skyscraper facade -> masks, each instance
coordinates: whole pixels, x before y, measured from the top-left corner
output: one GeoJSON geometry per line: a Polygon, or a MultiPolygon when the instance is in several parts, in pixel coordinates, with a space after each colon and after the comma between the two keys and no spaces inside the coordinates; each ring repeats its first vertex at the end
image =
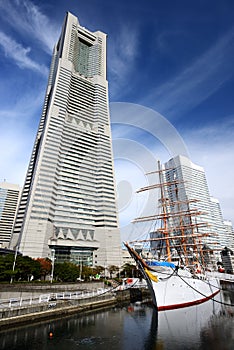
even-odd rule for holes
{"type": "Polygon", "coordinates": [[[223,239],[221,246],[223,247],[221,248],[226,247],[232,250],[233,254],[234,252],[234,231],[233,226],[231,221],[225,220],[224,219],[225,235],[225,239],[223,239]]]}
{"type": "Polygon", "coordinates": [[[218,235],[218,239],[220,247],[221,248],[223,249],[226,245],[227,246],[230,248],[227,244],[228,239],[227,238],[227,228],[225,222],[224,222],[222,213],[219,201],[217,198],[211,197],[210,196],[211,212],[212,222],[212,226],[214,230],[218,235]]]}
{"type": "Polygon", "coordinates": [[[180,210],[185,212],[189,210],[193,215],[187,219],[197,226],[196,232],[205,234],[200,243],[208,247],[206,248],[212,250],[214,256],[219,257],[221,249],[219,237],[223,235],[224,228],[221,211],[217,212],[218,208],[215,202],[211,199],[207,182],[204,169],[200,166],[193,163],[187,157],[178,155],[165,163],[165,169],[169,170],[165,172],[166,180],[169,181],[178,180],[178,193],[174,188],[169,194],[172,200],[180,202],[180,210]],[[217,217],[219,221],[217,223],[217,217]]]}
{"type": "Polygon", "coordinates": [[[14,223],[20,194],[20,188],[18,185],[5,182],[1,182],[0,185],[0,246],[6,248],[4,247],[8,247],[10,241],[14,223]]]}
{"type": "Polygon", "coordinates": [[[106,34],[99,31],[91,32],[80,25],[78,19],[70,13],[67,13],[59,40],[54,49],[43,110],[23,190],[12,239],[11,247],[18,246],[21,252],[32,257],[48,257],[52,251],[58,261],[68,260],[89,265],[98,265],[107,266],[111,264],[117,265],[121,264],[121,246],[116,204],[110,124],[108,101],[108,84],[106,78],[106,34]]]}

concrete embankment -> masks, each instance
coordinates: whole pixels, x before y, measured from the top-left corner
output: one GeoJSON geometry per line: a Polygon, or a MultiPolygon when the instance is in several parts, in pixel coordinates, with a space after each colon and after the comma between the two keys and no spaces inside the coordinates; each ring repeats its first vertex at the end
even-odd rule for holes
{"type": "MultiPolygon", "coordinates": [[[[121,303],[132,301],[140,300],[148,298],[148,293],[146,290],[142,291],[138,289],[130,289],[113,293],[112,291],[102,293],[98,295],[89,297],[76,299],[52,300],[48,302],[39,303],[34,305],[21,306],[10,308],[5,308],[1,310],[0,323],[0,330],[8,329],[17,326],[41,322],[43,321],[52,320],[68,317],[73,314],[82,314],[96,310],[111,307],[121,303]]],[[[35,295],[35,290],[45,293],[45,291],[53,293],[64,290],[60,284],[58,289],[54,284],[52,287],[46,286],[37,286],[34,290],[34,286],[30,286],[32,295],[35,295]]],[[[87,290],[91,291],[97,288],[104,287],[101,283],[93,285],[89,284],[88,285],[82,284],[70,286],[66,286],[66,290],[75,291],[79,287],[80,290],[87,290]]],[[[28,287],[22,286],[18,290],[18,295],[22,295],[28,287]]],[[[9,293],[8,289],[7,293],[9,293]]]]}
{"type": "Polygon", "coordinates": [[[23,324],[46,320],[47,319],[63,317],[71,314],[90,310],[116,304],[116,297],[111,293],[102,293],[98,295],[82,298],[72,299],[66,296],[66,294],[77,292],[82,293],[87,292],[91,293],[99,289],[104,291],[104,282],[95,282],[93,283],[53,284],[8,284],[10,285],[4,284],[0,285],[0,300],[1,304],[0,315],[0,329],[7,328],[21,324],[23,324]],[[15,304],[7,306],[6,300],[29,300],[27,301],[34,300],[26,305],[15,304]],[[51,299],[46,302],[35,302],[36,297],[38,301],[40,296],[44,295],[49,295],[51,299]],[[61,300],[56,298],[57,294],[65,294],[65,297],[61,300]]]}
{"type": "Polygon", "coordinates": [[[25,297],[34,297],[38,295],[49,293],[56,293],[70,291],[70,292],[77,291],[91,291],[100,288],[104,288],[104,282],[93,282],[71,283],[52,283],[54,284],[46,283],[26,283],[4,284],[0,284],[0,300],[20,297],[24,298],[25,297]]]}
{"type": "Polygon", "coordinates": [[[83,313],[104,308],[113,306],[117,304],[117,300],[115,296],[109,295],[104,296],[100,296],[95,298],[85,299],[77,301],[72,300],[55,302],[49,304],[37,305],[30,307],[19,308],[15,310],[10,310],[4,311],[5,313],[4,318],[0,319],[0,330],[26,324],[30,324],[43,321],[57,319],[69,316],[73,314],[83,313]],[[6,317],[7,313],[9,317],[6,317]]]}

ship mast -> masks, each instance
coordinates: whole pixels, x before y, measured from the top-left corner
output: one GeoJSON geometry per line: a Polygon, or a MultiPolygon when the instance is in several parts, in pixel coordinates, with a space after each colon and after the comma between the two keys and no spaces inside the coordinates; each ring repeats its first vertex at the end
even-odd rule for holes
{"type": "Polygon", "coordinates": [[[168,224],[168,217],[166,201],[164,190],[165,189],[162,184],[163,184],[164,181],[163,180],[162,170],[161,168],[160,161],[158,161],[158,171],[160,188],[160,194],[162,210],[162,219],[163,223],[164,233],[166,240],[165,239],[166,247],[167,259],[170,263],[171,261],[171,252],[169,239],[168,224]]]}
{"type": "MultiPolygon", "coordinates": [[[[183,253],[183,255],[185,258],[185,265],[188,265],[187,244],[186,246],[187,241],[187,237],[185,237],[184,221],[184,217],[182,217],[182,213],[179,217],[179,225],[181,233],[182,238],[181,239],[181,245],[183,253]]],[[[178,212],[181,213],[181,205],[179,200],[178,189],[176,182],[175,185],[175,194],[178,208],[178,212]]],[[[175,181],[175,178],[174,179],[175,181]]]]}
{"type": "Polygon", "coordinates": [[[164,251],[168,262],[172,262],[172,248],[176,249],[178,257],[186,266],[196,263],[199,263],[199,257],[203,264],[204,260],[201,237],[213,235],[215,233],[207,233],[203,232],[199,233],[198,228],[207,227],[207,223],[197,222],[196,217],[206,213],[196,208],[191,208],[189,204],[199,201],[196,199],[189,199],[179,196],[180,184],[185,182],[178,180],[175,172],[176,168],[164,169],[158,160],[157,165],[157,170],[147,173],[147,175],[154,174],[158,174],[158,183],[143,187],[138,190],[137,193],[154,189],[160,189],[160,199],[159,199],[161,211],[157,214],[135,218],[133,221],[135,223],[139,222],[160,220],[161,226],[151,233],[156,234],[154,238],[138,241],[139,242],[160,241],[164,242],[164,251]],[[165,172],[172,170],[172,176],[167,177],[165,172]],[[191,219],[195,216],[195,221],[191,219]]]}

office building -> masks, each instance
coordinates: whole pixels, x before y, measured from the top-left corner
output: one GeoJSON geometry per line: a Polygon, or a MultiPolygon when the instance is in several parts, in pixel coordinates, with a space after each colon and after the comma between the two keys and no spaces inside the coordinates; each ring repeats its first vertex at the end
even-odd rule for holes
{"type": "Polygon", "coordinates": [[[223,265],[224,268],[226,273],[234,274],[234,252],[230,249],[226,247],[222,250],[221,255],[221,257],[223,265]]]}
{"type": "Polygon", "coordinates": [[[9,245],[13,227],[16,214],[17,207],[20,194],[20,188],[18,185],[5,182],[1,182],[0,185],[0,247],[6,248],[9,245]]]}
{"type": "Polygon", "coordinates": [[[222,249],[226,246],[228,241],[227,238],[227,229],[223,219],[223,216],[221,210],[220,204],[218,200],[219,199],[213,198],[215,197],[210,197],[211,210],[212,224],[213,231],[216,232],[218,236],[217,236],[219,243],[221,249],[222,249]]]}
{"type": "Polygon", "coordinates": [[[223,239],[222,244],[222,248],[228,247],[230,249],[234,252],[234,231],[233,226],[231,221],[227,220],[226,220],[222,223],[224,224],[225,232],[224,237],[225,235],[225,239],[223,239]]]}
{"type": "MultiPolygon", "coordinates": [[[[187,224],[189,222],[197,227],[194,233],[210,234],[202,237],[200,242],[204,249],[208,251],[212,254],[214,261],[220,257],[221,248],[220,243],[220,237],[223,237],[224,232],[224,228],[222,216],[220,208],[216,200],[211,198],[209,191],[205,173],[203,168],[191,162],[191,160],[184,156],[179,155],[171,159],[165,163],[165,169],[169,169],[165,173],[166,181],[171,182],[169,181],[177,180],[178,184],[177,185],[178,191],[174,187],[168,194],[172,201],[177,201],[180,203],[176,210],[180,210],[185,212],[189,211],[193,213],[192,217],[187,217],[187,224]]],[[[180,217],[176,218],[179,222],[180,217]]]]}
{"type": "Polygon", "coordinates": [[[59,40],[54,49],[43,110],[28,170],[12,239],[11,247],[18,246],[21,253],[34,257],[46,257],[54,254],[57,262],[66,260],[91,266],[96,265],[120,265],[122,260],[121,246],[116,204],[110,124],[108,101],[108,83],[106,79],[106,34],[99,31],[91,32],[80,25],[78,20],[72,13],[67,13],[59,40]]]}

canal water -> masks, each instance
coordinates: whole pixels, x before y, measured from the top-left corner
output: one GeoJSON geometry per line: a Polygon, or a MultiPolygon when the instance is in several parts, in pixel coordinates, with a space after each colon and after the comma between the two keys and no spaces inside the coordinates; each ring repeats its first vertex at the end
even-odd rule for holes
{"type": "Polygon", "coordinates": [[[159,350],[166,349],[181,350],[188,349],[193,350],[197,349],[204,350],[234,350],[234,307],[223,305],[219,302],[234,304],[234,294],[223,292],[218,302],[210,301],[197,306],[176,310],[165,311],[157,313],[152,306],[136,303],[104,310],[85,315],[75,315],[69,318],[22,327],[0,333],[0,349],[19,350],[54,350],[85,350],[89,349],[98,350],[159,350]]]}

